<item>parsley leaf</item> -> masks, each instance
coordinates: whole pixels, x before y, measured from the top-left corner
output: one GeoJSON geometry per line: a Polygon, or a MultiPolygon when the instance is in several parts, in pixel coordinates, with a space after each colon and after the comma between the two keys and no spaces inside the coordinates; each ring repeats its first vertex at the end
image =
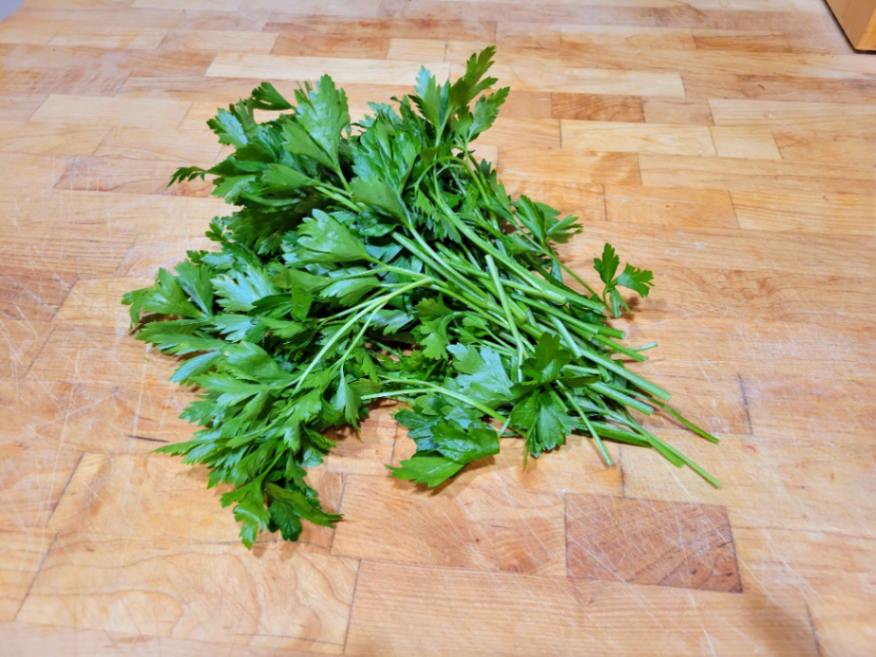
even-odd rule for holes
{"type": "Polygon", "coordinates": [[[425,485],[431,488],[439,485],[462,470],[465,465],[442,456],[426,455],[415,455],[411,458],[401,461],[398,467],[388,467],[396,478],[406,480],[425,485]]]}
{"type": "Polygon", "coordinates": [[[594,258],[594,267],[604,284],[603,299],[610,308],[613,316],[617,317],[630,308],[618,290],[618,286],[633,290],[641,296],[646,298],[652,285],[653,274],[651,271],[639,269],[627,263],[620,276],[615,276],[620,263],[620,260],[611,244],[606,243],[603,250],[602,258],[594,258]]]}

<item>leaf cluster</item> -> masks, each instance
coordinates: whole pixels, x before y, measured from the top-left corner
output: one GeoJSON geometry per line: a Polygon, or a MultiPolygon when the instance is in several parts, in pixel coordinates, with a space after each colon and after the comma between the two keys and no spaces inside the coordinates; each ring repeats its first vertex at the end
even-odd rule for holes
{"type": "Polygon", "coordinates": [[[332,430],[357,425],[384,398],[404,403],[396,417],[416,443],[416,454],[391,469],[394,476],[434,488],[472,463],[498,453],[501,438],[521,437],[531,458],[561,447],[572,432],[592,438],[606,463],[612,464],[605,440],[654,448],[675,465],[687,465],[717,483],[686,456],[648,431],[636,416],[665,411],[708,440],[716,440],[667,405],[668,393],[626,367],[629,360],[645,360],[642,351],[621,345],[607,317],[628,309],[619,287],[647,296],[652,274],[629,265],[618,275],[619,260],[610,244],[593,263],[604,287],[600,293],[560,261],[555,247],[581,231],[576,219],[526,197],[511,198],[489,163],[475,157],[470,143],[494,122],[509,90],[490,91],[496,80],[487,76],[495,51],[492,47],[472,56],[458,81],[440,83],[424,68],[417,78],[415,92],[386,104],[372,104],[370,116],[353,125],[345,95],[327,75],[297,90],[292,101],[266,82],[207,122],[221,143],[234,148],[229,156],[208,170],[190,166],[176,171],[171,182],[211,176],[215,193],[234,207],[228,216],[214,218],[207,234],[217,248],[191,252],[173,271],[159,270],[154,285],[125,294],[136,336],[181,360],[172,380],[201,391],[182,416],[200,427],[191,439],[158,450],[210,468],[209,486],[223,485],[222,505],[232,506],[243,542],[250,547],[261,531],[276,531],[295,541],[304,521],[329,526],[341,517],[324,510],[305,473],[334,447],[332,430]],[[255,120],[255,109],[277,112],[266,121],[255,120]]]}

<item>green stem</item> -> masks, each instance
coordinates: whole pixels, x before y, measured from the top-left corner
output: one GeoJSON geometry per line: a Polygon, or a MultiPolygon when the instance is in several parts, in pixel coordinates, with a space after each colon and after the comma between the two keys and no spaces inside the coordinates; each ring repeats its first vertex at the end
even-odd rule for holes
{"type": "Polygon", "coordinates": [[[631,382],[642,390],[647,392],[660,399],[667,400],[670,398],[670,394],[664,389],[657,385],[637,375],[611,359],[604,357],[588,349],[584,348],[582,352],[585,358],[599,364],[631,382]]]}
{"type": "Polygon", "coordinates": [[[640,436],[634,433],[617,428],[610,424],[594,421],[592,424],[599,434],[604,438],[637,446],[647,447],[651,444],[640,436]]]}
{"type": "Polygon", "coordinates": [[[562,269],[571,276],[577,282],[584,287],[587,291],[593,295],[598,297],[599,295],[584,279],[573,270],[563,263],[561,259],[557,257],[557,261],[562,269]]]}
{"type": "Polygon", "coordinates": [[[599,435],[594,428],[586,414],[578,404],[565,385],[560,382],[559,386],[566,398],[581,418],[584,423],[586,428],[593,438],[601,455],[607,466],[612,466],[613,462],[608,452],[599,435]]]}
{"type": "Polygon", "coordinates": [[[392,299],[409,290],[423,285],[428,282],[428,278],[413,282],[375,300],[353,316],[336,332],[332,336],[320,350],[297,380],[292,392],[297,392],[309,375],[326,354],[340,339],[346,335],[354,324],[363,316],[370,311],[384,305],[392,299]]]}
{"type": "Polygon", "coordinates": [[[518,382],[522,380],[522,373],[521,369],[524,358],[524,348],[522,339],[517,328],[517,324],[512,314],[509,302],[502,286],[493,258],[487,253],[486,258],[487,265],[495,286],[502,307],[506,315],[515,342],[517,347],[517,360],[516,365],[518,382]]]}
{"type": "Polygon", "coordinates": [[[676,409],[670,405],[655,400],[654,403],[662,410],[666,412],[685,427],[701,437],[715,444],[719,443],[720,439],[715,436],[686,418],[676,409]]]}
{"type": "Polygon", "coordinates": [[[639,424],[633,421],[635,425],[640,431],[664,457],[677,465],[687,465],[711,485],[715,488],[720,488],[720,481],[678,449],[662,440],[647,430],[639,424]]]}
{"type": "Polygon", "coordinates": [[[415,384],[419,387],[408,389],[402,389],[391,391],[386,391],[362,396],[363,400],[394,396],[402,396],[408,394],[416,394],[424,392],[437,392],[455,399],[475,408],[483,413],[504,423],[507,419],[493,409],[474,400],[466,396],[443,387],[419,380],[380,376],[383,380],[395,383],[415,384]]]}
{"type": "Polygon", "coordinates": [[[637,350],[618,343],[609,339],[602,335],[597,335],[593,338],[613,350],[624,354],[634,360],[639,362],[646,361],[647,357],[642,354],[637,350]]]}
{"type": "Polygon", "coordinates": [[[576,358],[580,358],[582,354],[576,340],[571,335],[563,323],[557,317],[552,315],[551,320],[556,329],[576,358]]]}
{"type": "Polygon", "coordinates": [[[590,388],[609,398],[614,400],[623,405],[634,408],[647,415],[653,414],[653,408],[646,404],[605,383],[599,382],[589,383],[590,388]]]}
{"type": "Polygon", "coordinates": [[[362,208],[345,195],[342,190],[335,188],[328,187],[324,185],[317,185],[316,188],[317,189],[326,196],[336,201],[357,214],[361,212],[362,208]]]}

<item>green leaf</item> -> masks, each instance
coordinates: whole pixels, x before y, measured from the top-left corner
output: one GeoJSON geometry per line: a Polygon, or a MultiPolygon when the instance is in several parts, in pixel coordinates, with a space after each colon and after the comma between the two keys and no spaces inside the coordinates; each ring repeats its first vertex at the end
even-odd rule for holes
{"type": "Polygon", "coordinates": [[[220,354],[215,351],[210,351],[191,358],[183,362],[177,369],[171,377],[170,380],[177,383],[183,383],[199,375],[204,373],[213,367],[220,354]]]}
{"type": "Polygon", "coordinates": [[[431,437],[436,449],[441,455],[459,463],[466,464],[476,460],[499,452],[499,437],[495,430],[481,423],[464,428],[455,421],[440,421],[431,428],[431,437]]]}
{"type": "Polygon", "coordinates": [[[212,193],[215,196],[223,198],[229,203],[233,204],[237,202],[240,197],[248,192],[252,191],[257,180],[257,176],[252,174],[245,175],[229,176],[218,178],[215,180],[216,186],[212,193]]]}
{"type": "Polygon", "coordinates": [[[339,145],[343,131],[349,127],[350,121],[347,99],[345,92],[336,88],[331,76],[323,75],[314,88],[296,92],[298,103],[296,111],[296,120],[308,133],[312,139],[328,157],[333,164],[337,167],[339,145]]]}
{"type": "Polygon", "coordinates": [[[304,220],[299,229],[300,236],[297,245],[303,250],[305,259],[310,262],[349,262],[367,260],[369,256],[361,240],[354,236],[346,226],[328,214],[320,210],[315,210],[312,216],[304,220]]]}
{"type": "Polygon", "coordinates": [[[137,322],[142,314],[154,313],[163,315],[194,318],[198,317],[202,314],[189,300],[185,292],[175,277],[164,269],[159,269],[156,280],[156,284],[152,287],[133,291],[123,295],[123,303],[131,305],[130,313],[133,322],[137,322]]]}
{"type": "Polygon", "coordinates": [[[247,339],[252,334],[257,333],[262,321],[259,317],[255,317],[246,314],[223,313],[215,315],[211,318],[211,322],[226,339],[235,342],[247,339]]]}
{"type": "Polygon", "coordinates": [[[452,387],[473,400],[492,407],[496,407],[513,399],[512,384],[500,355],[488,347],[477,348],[456,343],[447,348],[454,356],[453,366],[460,374],[452,380],[452,387]]]}
{"type": "Polygon", "coordinates": [[[594,258],[594,268],[599,274],[602,281],[607,285],[612,284],[615,274],[620,263],[620,260],[612,246],[608,243],[605,243],[603,250],[602,258],[594,258]]]}
{"type": "Polygon", "coordinates": [[[647,296],[652,285],[653,274],[651,271],[639,269],[627,263],[624,270],[616,280],[616,284],[625,287],[634,291],[643,297],[647,296]]]}
{"type": "Polygon", "coordinates": [[[178,282],[185,292],[205,314],[212,314],[213,304],[213,290],[211,282],[211,278],[215,271],[203,264],[197,265],[187,260],[177,265],[176,269],[178,282]]]}
{"type": "Polygon", "coordinates": [[[259,532],[266,529],[270,520],[270,514],[264,503],[261,480],[258,479],[222,495],[221,500],[222,507],[235,504],[233,511],[235,519],[241,524],[240,535],[242,541],[246,547],[251,548],[259,532]]]}
{"type": "Polygon", "coordinates": [[[269,483],[265,488],[267,495],[273,500],[277,500],[288,504],[297,515],[315,524],[323,526],[330,526],[337,522],[341,519],[341,515],[323,511],[317,499],[308,497],[298,490],[285,488],[269,483]]]}
{"type": "Polygon", "coordinates": [[[523,373],[536,383],[541,384],[559,379],[562,368],[572,360],[572,354],[560,345],[560,341],[557,336],[549,333],[543,333],[539,339],[533,356],[525,360],[522,367],[523,373]]]}
{"type": "Polygon", "coordinates": [[[167,185],[169,187],[174,184],[199,179],[204,180],[207,171],[199,166],[179,167],[173,173],[167,185]]]}
{"type": "Polygon", "coordinates": [[[280,164],[270,164],[265,168],[260,180],[264,187],[268,191],[289,191],[312,185],[317,182],[305,174],[288,166],[280,164]]]}
{"type": "Polygon", "coordinates": [[[448,103],[448,87],[443,89],[438,86],[435,76],[428,71],[425,67],[421,67],[417,77],[415,89],[417,95],[414,99],[423,115],[431,124],[437,128],[443,125],[448,103]]]}
{"type": "Polygon", "coordinates": [[[207,124],[219,138],[220,143],[235,146],[239,148],[246,146],[249,142],[247,135],[241,122],[236,116],[227,110],[223,109],[219,109],[216,116],[208,121],[207,124]]]}
{"type": "Polygon", "coordinates": [[[290,153],[297,156],[305,156],[329,168],[335,167],[335,163],[328,155],[314,140],[302,125],[290,117],[284,116],[281,124],[284,148],[290,153]]]}
{"type": "Polygon", "coordinates": [[[342,375],[339,380],[337,389],[332,399],[332,407],[341,413],[347,422],[354,427],[358,426],[361,401],[359,396],[355,389],[347,382],[346,378],[342,375]]]}
{"type": "Polygon", "coordinates": [[[647,296],[652,285],[653,274],[649,271],[639,269],[627,263],[623,271],[619,276],[615,277],[620,260],[611,245],[605,243],[602,259],[594,258],[594,266],[605,285],[603,295],[609,306],[613,316],[617,317],[629,307],[617,289],[618,286],[625,287],[634,291],[643,296],[647,296]]]}
{"type": "Polygon", "coordinates": [[[260,320],[271,333],[276,336],[288,340],[308,331],[308,326],[302,322],[286,320],[268,317],[264,317],[260,320]]]}
{"type": "Polygon", "coordinates": [[[345,306],[351,306],[360,300],[365,294],[379,286],[380,282],[377,278],[370,276],[358,276],[351,278],[342,278],[334,281],[321,290],[319,294],[319,299],[333,299],[345,306]]]}
{"type": "Polygon", "coordinates": [[[410,323],[414,321],[414,317],[405,310],[397,309],[388,309],[384,308],[375,313],[372,318],[372,324],[383,328],[383,335],[393,335],[401,330],[410,323]]]}
{"type": "Polygon", "coordinates": [[[275,500],[270,503],[269,508],[271,521],[280,531],[282,536],[285,540],[296,541],[300,536],[302,529],[301,521],[293,506],[287,502],[282,500],[275,500]]]}
{"type": "Polygon", "coordinates": [[[282,110],[291,109],[292,105],[283,97],[271,83],[264,81],[250,93],[253,100],[253,107],[260,109],[271,110],[282,110]]]}
{"type": "Polygon", "coordinates": [[[480,93],[494,84],[497,79],[490,77],[484,77],[487,71],[491,68],[496,50],[495,46],[488,46],[479,53],[474,54],[466,61],[466,71],[452,86],[450,90],[450,103],[455,108],[466,106],[480,93]]]}
{"type": "Polygon", "coordinates": [[[209,351],[222,348],[225,344],[220,340],[206,337],[198,333],[198,329],[202,326],[203,322],[188,320],[171,320],[167,321],[154,321],[142,327],[137,335],[139,339],[157,346],[160,350],[177,355],[182,356],[201,351],[209,351]]]}
{"type": "Polygon", "coordinates": [[[448,346],[450,342],[450,337],[448,333],[448,326],[453,317],[443,301],[438,298],[427,298],[421,300],[417,305],[416,310],[421,323],[414,331],[422,346],[422,353],[426,358],[444,360],[448,358],[448,346]]]}
{"type": "Polygon", "coordinates": [[[331,282],[331,279],[326,276],[315,275],[302,270],[296,269],[288,268],[283,270],[283,276],[285,279],[285,286],[292,290],[301,289],[311,292],[317,291],[331,282]]]}
{"type": "Polygon", "coordinates": [[[313,295],[311,291],[303,288],[294,288],[291,293],[291,313],[294,318],[298,320],[303,320],[307,318],[311,306],[313,302],[313,295]]]}
{"type": "Polygon", "coordinates": [[[460,471],[465,465],[442,456],[426,456],[416,455],[409,459],[401,461],[398,467],[387,466],[395,478],[412,481],[419,484],[425,485],[431,488],[439,485],[460,471]]]}
{"type": "Polygon", "coordinates": [[[358,177],[352,180],[350,185],[355,199],[375,207],[392,216],[403,219],[405,215],[405,208],[398,196],[385,182],[377,178],[365,179],[358,177]]]}
{"type": "Polygon", "coordinates": [[[218,276],[212,279],[213,286],[218,298],[219,303],[226,311],[251,311],[258,300],[276,293],[275,289],[267,275],[257,267],[242,265],[241,268],[218,276]]]}
{"type": "Polygon", "coordinates": [[[450,339],[447,334],[446,323],[441,320],[436,320],[423,323],[417,332],[422,346],[422,352],[425,357],[432,359],[447,359],[447,349],[450,339]]]}
{"type": "Polygon", "coordinates": [[[195,383],[218,396],[217,402],[224,406],[231,406],[247,400],[270,389],[262,384],[247,383],[227,374],[210,373],[191,378],[195,383]]]}
{"type": "Polygon", "coordinates": [[[575,421],[569,417],[565,407],[554,391],[537,391],[530,394],[515,404],[510,417],[512,426],[520,430],[522,434],[526,436],[529,453],[536,457],[545,451],[549,451],[563,444],[567,436],[575,426],[575,421]]]}
{"type": "Polygon", "coordinates": [[[250,342],[243,341],[237,344],[228,346],[225,351],[225,359],[227,364],[235,369],[239,375],[250,379],[254,381],[270,383],[277,381],[290,381],[291,377],[289,373],[282,369],[272,357],[263,349],[259,346],[250,342]]]}
{"type": "Polygon", "coordinates": [[[472,114],[472,121],[468,129],[466,140],[471,141],[492,126],[498,116],[499,110],[501,106],[506,100],[510,90],[509,88],[505,87],[488,96],[483,96],[478,99],[472,114]]]}

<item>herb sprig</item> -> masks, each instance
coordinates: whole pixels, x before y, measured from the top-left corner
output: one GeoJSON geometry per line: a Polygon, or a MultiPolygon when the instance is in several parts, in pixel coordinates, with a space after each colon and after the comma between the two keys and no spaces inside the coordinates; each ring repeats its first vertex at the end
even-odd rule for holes
{"type": "Polygon", "coordinates": [[[265,82],[248,97],[219,111],[207,124],[234,152],[212,168],[186,167],[175,172],[171,183],[212,175],[215,193],[237,208],[229,216],[213,218],[207,236],[216,243],[216,251],[191,251],[174,273],[160,269],[154,285],[124,295],[138,338],[183,359],[171,380],[200,388],[202,394],[182,415],[202,428],[190,440],[158,449],[210,468],[209,485],[231,485],[220,501],[233,509],[244,545],[251,546],[261,531],[280,531],[284,539],[297,540],[304,521],[332,526],[341,516],[325,511],[306,477],[306,468],[319,464],[334,445],[327,430],[359,424],[373,404],[386,398],[405,403],[395,416],[418,446],[415,455],[390,469],[394,476],[434,488],[473,462],[498,452],[501,438],[520,437],[534,459],[563,445],[570,432],[591,437],[607,466],[612,463],[605,441],[651,447],[676,466],[687,465],[716,487],[717,481],[684,454],[649,431],[636,417],[664,412],[710,442],[718,440],[668,405],[669,393],[628,368],[625,362],[646,360],[641,351],[618,343],[624,334],[607,323],[628,309],[620,287],[647,297],[653,274],[621,262],[609,243],[593,264],[603,286],[599,292],[560,261],[555,248],[582,230],[575,218],[524,196],[510,198],[490,163],[475,157],[470,144],[494,122],[509,89],[490,90],[497,80],[487,75],[495,52],[492,46],[471,57],[458,81],[440,83],[422,68],[413,93],[388,104],[372,103],[370,116],[352,125],[345,95],[327,75],[295,92],[294,104],[265,82]],[[255,109],[279,112],[273,119],[257,123],[255,109]]]}

